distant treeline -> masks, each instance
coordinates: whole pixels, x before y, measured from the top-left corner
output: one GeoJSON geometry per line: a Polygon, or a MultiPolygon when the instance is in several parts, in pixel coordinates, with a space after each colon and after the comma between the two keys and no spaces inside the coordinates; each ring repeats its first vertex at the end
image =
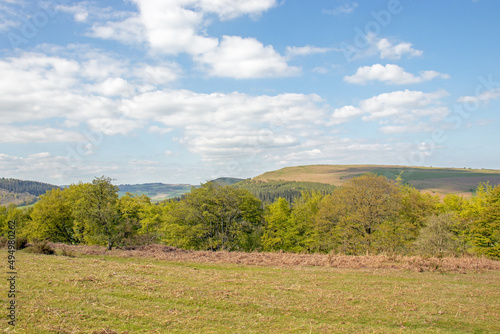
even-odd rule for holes
{"type": "Polygon", "coordinates": [[[0,180],[0,188],[15,193],[27,193],[35,196],[39,196],[46,193],[46,192],[55,188],[60,188],[57,186],[45,183],[34,181],[27,181],[9,178],[3,178],[3,176],[0,180]]]}
{"type": "Polygon", "coordinates": [[[273,181],[245,180],[232,185],[237,188],[242,188],[247,190],[259,199],[265,204],[269,204],[272,203],[279,198],[283,198],[290,204],[300,198],[304,192],[316,192],[325,195],[330,194],[335,190],[336,186],[321,183],[309,182],[283,181],[284,180],[273,181]]]}

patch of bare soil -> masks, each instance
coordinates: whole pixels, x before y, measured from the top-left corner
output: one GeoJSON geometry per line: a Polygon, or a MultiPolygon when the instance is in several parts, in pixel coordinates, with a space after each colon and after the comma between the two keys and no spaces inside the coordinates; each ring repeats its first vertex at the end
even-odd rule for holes
{"type": "Polygon", "coordinates": [[[479,271],[500,270],[500,261],[476,257],[446,257],[442,258],[432,257],[390,255],[376,255],[354,256],[331,254],[300,254],[276,252],[272,253],[257,252],[249,253],[244,252],[212,251],[189,251],[164,245],[148,245],[125,249],[115,249],[108,251],[105,247],[78,245],[52,244],[53,248],[63,251],[63,254],[88,255],[109,255],[121,257],[134,257],[151,258],[174,262],[221,263],[266,266],[283,266],[287,267],[298,266],[315,266],[348,269],[381,269],[410,270],[419,272],[430,271],[465,273],[469,271],[479,271]]]}

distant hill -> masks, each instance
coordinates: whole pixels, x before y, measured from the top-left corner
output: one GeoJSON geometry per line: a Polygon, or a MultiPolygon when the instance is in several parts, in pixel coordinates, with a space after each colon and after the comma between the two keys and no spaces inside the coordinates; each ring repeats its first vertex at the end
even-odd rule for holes
{"type": "Polygon", "coordinates": [[[32,204],[38,200],[39,196],[52,189],[59,188],[58,186],[41,182],[33,181],[29,181],[10,178],[0,178],[0,205],[4,205],[14,204],[19,206],[32,204]]]}
{"type": "Polygon", "coordinates": [[[439,194],[444,194],[453,193],[466,196],[471,196],[474,192],[480,182],[488,182],[493,185],[500,184],[500,170],[472,169],[444,168],[420,167],[390,166],[372,165],[311,165],[307,166],[286,167],[279,170],[267,172],[253,178],[252,180],[259,181],[277,181],[275,180],[317,182],[339,186],[351,178],[367,173],[373,173],[385,176],[391,179],[396,179],[401,172],[403,181],[414,186],[418,189],[424,191],[439,194]]]}
{"type": "Polygon", "coordinates": [[[119,196],[123,196],[128,192],[134,194],[140,195],[144,194],[151,198],[151,200],[155,201],[159,201],[170,198],[179,197],[186,193],[190,192],[191,188],[196,186],[185,184],[175,184],[153,183],[147,183],[143,184],[139,184],[131,185],[129,184],[119,185],[119,196]]]}
{"type": "Polygon", "coordinates": [[[232,185],[242,181],[246,179],[227,177],[220,177],[211,181],[214,182],[218,183],[222,185],[232,185]]]}
{"type": "Polygon", "coordinates": [[[263,202],[266,203],[271,203],[280,197],[285,199],[291,203],[297,198],[301,197],[303,191],[313,192],[315,191],[324,194],[332,193],[336,187],[332,185],[314,182],[303,182],[276,180],[269,181],[253,180],[244,180],[233,185],[234,187],[247,189],[249,191],[263,202]]]}

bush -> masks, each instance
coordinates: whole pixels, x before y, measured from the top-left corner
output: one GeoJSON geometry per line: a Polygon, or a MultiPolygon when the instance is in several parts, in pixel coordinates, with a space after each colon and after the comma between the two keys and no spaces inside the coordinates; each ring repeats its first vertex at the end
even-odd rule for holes
{"type": "Polygon", "coordinates": [[[8,239],[6,237],[2,236],[0,236],[0,248],[4,248],[7,247],[8,241],[8,239]]]}
{"type": "Polygon", "coordinates": [[[20,250],[26,248],[28,244],[28,239],[25,237],[17,237],[15,240],[15,242],[16,250],[20,250]]]}
{"type": "Polygon", "coordinates": [[[47,240],[40,241],[36,240],[35,240],[30,248],[30,252],[38,254],[52,255],[55,254],[55,250],[52,247],[48,242],[47,240]]]}

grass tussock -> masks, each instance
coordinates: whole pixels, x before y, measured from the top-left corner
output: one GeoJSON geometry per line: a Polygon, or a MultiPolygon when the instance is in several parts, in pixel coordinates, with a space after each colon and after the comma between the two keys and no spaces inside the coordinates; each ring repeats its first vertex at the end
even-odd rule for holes
{"type": "Polygon", "coordinates": [[[329,267],[345,269],[384,269],[407,270],[419,272],[431,271],[464,273],[468,271],[477,271],[500,270],[500,261],[475,257],[445,257],[441,258],[435,257],[388,255],[376,255],[354,256],[335,254],[298,254],[277,252],[273,253],[252,253],[219,251],[215,252],[209,251],[189,251],[163,245],[146,245],[124,250],[116,249],[108,252],[105,247],[95,246],[52,244],[54,248],[60,249],[63,254],[98,255],[111,255],[121,257],[135,257],[152,258],[174,262],[183,262],[250,265],[265,266],[310,266],[329,267]]]}

